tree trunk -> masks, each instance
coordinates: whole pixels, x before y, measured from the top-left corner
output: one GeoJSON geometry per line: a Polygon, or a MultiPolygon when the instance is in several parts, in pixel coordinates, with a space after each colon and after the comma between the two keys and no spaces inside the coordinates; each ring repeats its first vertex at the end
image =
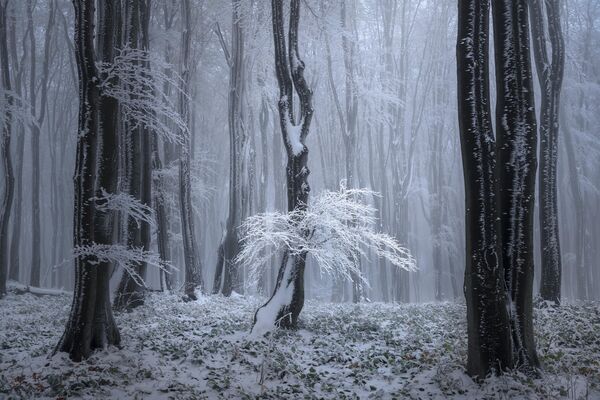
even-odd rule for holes
{"type": "MultiPolygon", "coordinates": [[[[355,79],[353,59],[354,55],[354,42],[348,40],[346,33],[342,37],[342,44],[344,60],[345,74],[345,93],[346,125],[342,127],[344,135],[343,135],[346,153],[345,161],[346,175],[346,184],[348,188],[354,188],[354,177],[356,158],[356,138],[358,98],[356,81],[355,79]]],[[[352,303],[358,303],[362,296],[362,285],[357,274],[352,273],[352,303]]],[[[343,30],[348,31],[348,17],[346,9],[346,2],[341,2],[341,24],[343,30]]]]}
{"type": "Polygon", "coordinates": [[[507,295],[506,295],[499,237],[498,206],[495,196],[496,186],[496,161],[494,157],[494,136],[492,130],[489,87],[489,0],[459,0],[457,48],[458,98],[459,123],[465,188],[466,263],[464,287],[467,309],[468,353],[467,372],[482,379],[494,370],[498,372],[512,365],[512,354],[507,295]]]}
{"type": "Polygon", "coordinates": [[[533,335],[533,311],[532,300],[534,267],[533,236],[533,222],[537,160],[536,153],[537,136],[530,57],[528,15],[526,1],[501,0],[492,3],[496,65],[496,87],[504,90],[497,90],[496,109],[498,188],[498,199],[500,206],[500,235],[502,242],[502,261],[504,266],[505,282],[509,295],[509,311],[516,366],[536,369],[539,365],[533,335]]]}
{"type": "MultiPolygon", "coordinates": [[[[25,128],[23,123],[19,121],[18,126],[16,148],[16,162],[15,175],[16,185],[13,205],[14,207],[11,214],[12,228],[10,246],[9,279],[19,282],[20,276],[20,244],[23,196],[22,195],[22,178],[25,135],[25,128]]],[[[14,73],[15,91],[19,99],[22,97],[22,78],[24,67],[22,63],[19,63],[17,52],[16,27],[16,19],[14,15],[11,19],[10,46],[10,50],[12,61],[12,70],[14,73]]],[[[23,106],[19,102],[18,106],[23,106]]]]}
{"type": "MultiPolygon", "coordinates": [[[[149,163],[149,135],[144,127],[140,126],[137,121],[125,118],[125,126],[126,144],[125,148],[127,171],[127,183],[129,195],[139,202],[147,205],[148,195],[145,190],[144,185],[151,170],[149,163]]],[[[129,310],[143,304],[145,287],[139,283],[127,271],[123,271],[122,277],[117,290],[114,302],[115,309],[124,310],[129,310]]],[[[134,49],[140,47],[142,32],[142,4],[145,0],[127,0],[125,7],[127,17],[125,27],[126,42],[129,47],[134,49]]],[[[142,248],[148,251],[149,237],[149,227],[147,223],[137,220],[131,216],[127,216],[127,248],[142,248]]],[[[146,278],[147,266],[145,262],[134,263],[131,267],[142,280],[146,278]]]]}
{"type": "Polygon", "coordinates": [[[585,210],[584,199],[580,182],[579,167],[577,160],[573,135],[566,118],[562,118],[564,122],[563,127],[565,148],[566,152],[570,191],[573,198],[573,210],[575,214],[575,221],[573,221],[575,233],[574,237],[575,251],[575,261],[574,263],[577,294],[581,298],[587,298],[585,285],[586,279],[585,256],[585,231],[586,227],[585,220],[585,210]]]}
{"type": "MultiPolygon", "coordinates": [[[[308,134],[313,113],[312,102],[312,94],[304,78],[305,63],[299,58],[298,43],[298,28],[300,16],[300,0],[291,0],[289,23],[289,52],[286,51],[286,42],[283,17],[282,0],[272,0],[272,16],[275,51],[275,65],[280,94],[278,105],[282,135],[287,154],[288,162],[286,170],[288,207],[288,211],[306,209],[309,191],[308,177],[309,171],[307,167],[308,149],[304,143],[308,134]],[[294,117],[293,96],[295,90],[300,100],[300,117],[297,125],[294,117]]],[[[304,272],[306,260],[306,253],[292,256],[285,251],[273,294],[267,302],[256,311],[252,331],[260,334],[275,327],[292,328],[297,326],[298,317],[304,305],[304,272]]]]}
{"type": "Polygon", "coordinates": [[[564,45],[560,22],[560,5],[558,0],[545,0],[548,32],[552,51],[552,58],[551,63],[547,54],[543,4],[542,0],[529,0],[533,50],[541,92],[540,125],[539,129],[540,147],[540,174],[539,193],[540,211],[539,215],[541,258],[541,275],[540,294],[542,299],[559,303],[561,299],[561,276],[562,272],[559,230],[557,184],[558,139],[559,127],[559,102],[564,70],[564,45]]]}
{"type": "MultiPolygon", "coordinates": [[[[191,174],[190,170],[191,158],[191,138],[189,130],[183,133],[183,143],[181,150],[179,169],[180,202],[181,222],[185,263],[185,281],[184,290],[186,298],[190,300],[196,300],[195,292],[198,287],[203,290],[202,267],[197,252],[197,244],[194,227],[193,212],[191,201],[191,174]]],[[[189,97],[191,92],[190,87],[191,72],[190,58],[191,36],[191,7],[190,0],[182,0],[182,46],[181,75],[185,91],[179,95],[179,103],[180,111],[189,129],[190,125],[189,97]]]]}
{"type": "MultiPolygon", "coordinates": [[[[93,244],[98,240],[100,244],[107,239],[107,232],[111,230],[110,217],[107,213],[97,211],[95,202],[89,200],[99,194],[99,187],[104,186],[108,189],[116,187],[115,161],[116,157],[116,132],[114,120],[115,114],[105,120],[110,110],[114,110],[114,101],[101,98],[97,84],[100,80],[95,66],[94,41],[94,1],[90,0],[84,1],[74,0],[76,57],[79,72],[80,100],[76,166],[74,177],[75,196],[74,211],[74,246],[81,246],[93,244]]],[[[110,305],[109,284],[110,271],[104,263],[100,263],[92,256],[78,256],[75,261],[76,282],[71,310],[65,331],[55,350],[69,353],[71,359],[78,361],[88,357],[94,349],[99,349],[120,344],[120,336],[114,321],[110,305]]],[[[112,51],[112,28],[110,16],[115,9],[115,3],[110,0],[103,1],[105,25],[99,28],[103,43],[103,58],[109,56],[112,51]]]]}
{"type": "Polygon", "coordinates": [[[242,126],[243,110],[242,103],[244,64],[244,53],[243,32],[239,14],[240,0],[232,0],[232,35],[231,56],[219,30],[218,33],[229,67],[228,119],[230,149],[229,178],[229,203],[228,214],[224,236],[219,247],[216,272],[213,287],[213,293],[221,293],[226,296],[230,295],[234,289],[239,291],[238,282],[238,272],[235,265],[235,260],[240,250],[240,246],[237,229],[242,222],[243,196],[242,167],[244,143],[245,141],[242,126]]]}
{"type": "Polygon", "coordinates": [[[12,123],[11,106],[14,104],[12,95],[8,93],[11,89],[11,80],[9,66],[7,36],[7,16],[8,0],[0,0],[0,60],[2,87],[5,91],[5,100],[7,107],[5,112],[3,125],[2,136],[0,143],[0,160],[2,164],[4,187],[2,195],[0,211],[0,299],[6,294],[6,283],[8,272],[8,237],[11,209],[14,193],[14,179],[10,149],[12,123]]]}

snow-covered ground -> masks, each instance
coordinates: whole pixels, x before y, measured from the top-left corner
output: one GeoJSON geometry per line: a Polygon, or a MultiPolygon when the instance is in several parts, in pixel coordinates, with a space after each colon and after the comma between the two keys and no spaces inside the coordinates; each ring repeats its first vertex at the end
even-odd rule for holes
{"type": "Polygon", "coordinates": [[[600,305],[567,305],[560,308],[536,310],[535,317],[538,349],[544,365],[544,375],[535,379],[516,373],[488,380],[479,386],[465,375],[466,339],[464,306],[453,304],[404,305],[382,304],[340,305],[308,302],[301,316],[302,329],[292,332],[286,331],[258,340],[247,337],[251,320],[260,299],[237,296],[231,298],[207,297],[185,304],[174,296],[150,293],[146,305],[134,311],[116,316],[122,336],[123,348],[96,353],[87,362],[73,363],[64,355],[48,357],[62,332],[71,302],[68,295],[37,297],[31,294],[9,294],[0,304],[0,398],[53,398],[70,397],[99,398],[248,399],[252,398],[399,399],[555,399],[600,399],[600,305]]]}

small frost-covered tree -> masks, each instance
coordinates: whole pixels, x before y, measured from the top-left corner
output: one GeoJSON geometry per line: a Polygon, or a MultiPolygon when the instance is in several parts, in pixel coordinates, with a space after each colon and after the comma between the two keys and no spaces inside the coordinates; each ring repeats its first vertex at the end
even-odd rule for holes
{"type": "MultiPolygon", "coordinates": [[[[343,182],[338,191],[324,191],[319,195],[304,209],[283,213],[275,212],[256,215],[246,219],[239,230],[243,248],[236,259],[239,264],[249,269],[251,278],[257,280],[264,268],[275,252],[284,250],[284,262],[302,255],[310,255],[323,273],[339,278],[354,280],[356,285],[361,286],[367,282],[360,269],[358,261],[360,257],[368,257],[369,252],[386,259],[392,264],[401,269],[410,271],[416,268],[415,260],[407,249],[403,247],[391,236],[376,230],[377,223],[376,210],[368,201],[379,194],[366,189],[347,189],[343,182]]],[[[280,271],[282,289],[276,291],[267,303],[256,312],[252,332],[256,334],[262,334],[280,326],[290,326],[284,321],[293,317],[287,308],[294,290],[293,283],[290,279],[291,268],[286,268],[280,271]]]]}

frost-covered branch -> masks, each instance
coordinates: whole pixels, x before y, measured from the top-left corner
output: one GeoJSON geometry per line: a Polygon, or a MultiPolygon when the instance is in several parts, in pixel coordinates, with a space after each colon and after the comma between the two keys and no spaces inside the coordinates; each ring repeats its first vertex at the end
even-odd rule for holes
{"type": "MultiPolygon", "coordinates": [[[[206,202],[215,191],[215,188],[208,183],[206,179],[214,173],[212,161],[205,158],[192,160],[190,167],[191,183],[191,190],[194,205],[201,203],[206,202]]],[[[171,164],[159,170],[153,170],[153,178],[156,183],[154,190],[159,191],[167,206],[172,209],[178,207],[179,175],[179,167],[178,163],[171,163],[171,164]]],[[[200,211],[195,209],[196,212],[200,211]]]]}
{"type": "Polygon", "coordinates": [[[306,252],[314,258],[323,273],[351,279],[353,274],[363,282],[367,282],[359,269],[359,260],[360,256],[367,257],[370,249],[378,257],[383,257],[399,268],[410,271],[416,269],[416,262],[410,252],[389,235],[376,231],[376,210],[366,201],[379,194],[367,189],[346,189],[342,183],[339,191],[325,191],[318,195],[305,211],[297,210],[284,214],[277,212],[261,214],[247,218],[239,229],[243,247],[236,260],[239,265],[249,268],[251,279],[256,279],[274,253],[284,249],[292,255],[298,255],[306,252]]]}
{"type": "Polygon", "coordinates": [[[5,119],[9,116],[15,121],[21,123],[26,126],[37,126],[37,121],[33,115],[31,105],[24,98],[20,96],[14,91],[0,88],[0,126],[2,126],[6,123],[5,119]]]}
{"type": "Polygon", "coordinates": [[[183,136],[189,134],[188,126],[167,94],[163,91],[164,83],[168,83],[180,95],[186,95],[183,89],[183,82],[177,74],[168,75],[163,71],[171,69],[169,65],[148,51],[126,47],[120,50],[113,63],[99,63],[98,68],[103,78],[100,87],[104,96],[112,97],[118,100],[124,113],[131,121],[157,133],[166,141],[183,144],[183,136]]]}
{"type": "Polygon", "coordinates": [[[136,271],[134,265],[142,263],[161,269],[166,273],[171,273],[172,270],[178,269],[167,261],[161,259],[157,253],[143,250],[142,248],[130,248],[124,245],[117,244],[107,245],[96,244],[79,246],[75,247],[72,254],[72,258],[83,257],[88,257],[94,259],[91,263],[109,262],[122,266],[137,284],[146,287],[145,283],[142,278],[136,271]]]}
{"type": "Polygon", "coordinates": [[[97,204],[97,209],[101,211],[119,211],[135,220],[138,225],[142,222],[148,223],[150,226],[155,227],[156,225],[155,213],[152,207],[144,204],[130,195],[125,193],[111,194],[102,189],[102,196],[92,198],[97,204]]]}

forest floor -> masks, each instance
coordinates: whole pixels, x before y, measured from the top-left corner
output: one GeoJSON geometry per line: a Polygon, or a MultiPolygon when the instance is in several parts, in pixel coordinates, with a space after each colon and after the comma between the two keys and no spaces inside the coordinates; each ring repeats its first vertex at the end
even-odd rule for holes
{"type": "Polygon", "coordinates": [[[517,372],[476,384],[465,374],[466,348],[465,306],[451,303],[412,305],[382,304],[329,304],[308,302],[301,316],[302,322],[299,331],[283,331],[259,340],[248,338],[251,319],[260,299],[249,297],[204,297],[195,302],[184,303],[172,295],[150,294],[145,305],[132,312],[117,314],[116,319],[122,335],[122,347],[95,353],[87,362],[73,363],[63,354],[48,358],[63,331],[71,299],[68,295],[37,297],[31,294],[17,295],[13,293],[0,301],[0,398],[97,398],[250,399],[258,398],[391,399],[600,399],[600,304],[581,304],[535,310],[536,343],[545,369],[541,377],[533,378],[517,372]]]}

